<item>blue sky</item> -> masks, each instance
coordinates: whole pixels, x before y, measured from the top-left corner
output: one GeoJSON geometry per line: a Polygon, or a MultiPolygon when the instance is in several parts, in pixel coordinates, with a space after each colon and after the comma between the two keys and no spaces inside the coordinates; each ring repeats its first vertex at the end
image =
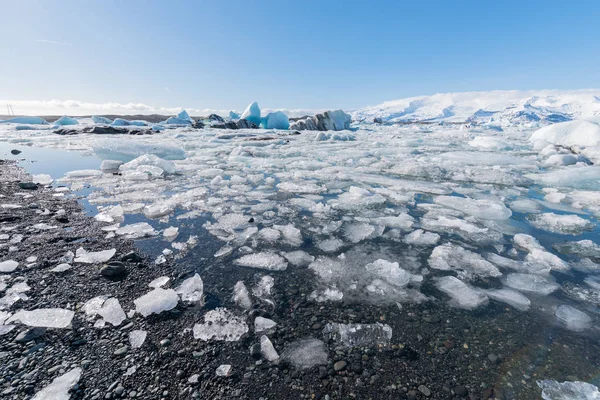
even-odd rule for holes
{"type": "Polygon", "coordinates": [[[600,87],[600,1],[370,1],[238,1],[38,0],[2,1],[0,31],[0,100],[74,100],[98,103],[113,102],[126,103],[131,102],[172,107],[242,109],[253,100],[269,108],[354,108],[393,99],[442,92],[505,89],[571,89],[600,87]]]}

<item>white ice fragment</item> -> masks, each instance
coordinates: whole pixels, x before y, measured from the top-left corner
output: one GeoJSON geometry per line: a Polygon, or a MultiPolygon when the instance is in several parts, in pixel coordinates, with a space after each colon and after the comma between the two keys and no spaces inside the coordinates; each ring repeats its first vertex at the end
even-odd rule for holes
{"type": "Polygon", "coordinates": [[[404,237],[403,241],[408,244],[418,246],[432,246],[438,243],[440,239],[440,235],[430,232],[423,231],[422,229],[417,229],[404,237]]]}
{"type": "Polygon", "coordinates": [[[71,171],[66,173],[65,175],[67,179],[72,178],[90,178],[102,176],[102,172],[99,170],[77,170],[75,171],[71,171]]]}
{"type": "Polygon", "coordinates": [[[234,249],[232,246],[230,246],[226,245],[219,249],[214,255],[215,258],[226,256],[232,253],[234,249]]]}
{"type": "Polygon", "coordinates": [[[436,283],[437,288],[451,297],[451,304],[457,307],[471,310],[483,305],[487,304],[488,300],[487,296],[481,292],[474,289],[455,277],[451,276],[447,276],[443,277],[437,278],[436,283]]]}
{"type": "Polygon", "coordinates": [[[158,288],[163,286],[167,283],[169,282],[170,278],[166,276],[161,276],[151,281],[148,285],[149,287],[154,288],[158,288]]]}
{"type": "Polygon", "coordinates": [[[259,239],[269,243],[274,243],[278,241],[281,236],[281,232],[279,230],[266,227],[268,228],[264,228],[259,231],[257,236],[259,239]]]}
{"type": "Polygon", "coordinates": [[[365,269],[372,274],[388,282],[388,283],[397,287],[404,287],[408,285],[411,279],[411,274],[401,268],[397,262],[391,262],[382,259],[378,259],[372,263],[366,264],[365,269]]]}
{"type": "Polygon", "coordinates": [[[232,366],[228,364],[222,364],[224,365],[220,365],[216,370],[216,375],[222,377],[226,377],[230,376],[232,368],[232,366]]]}
{"type": "Polygon", "coordinates": [[[346,347],[371,346],[380,345],[386,346],[390,344],[392,336],[392,329],[389,325],[380,323],[370,324],[352,324],[328,323],[323,330],[323,334],[327,336],[342,345],[346,347]]]}
{"type": "Polygon", "coordinates": [[[144,207],[144,215],[149,218],[153,219],[160,218],[167,215],[172,213],[175,208],[172,204],[164,203],[157,203],[159,204],[154,204],[144,207]]]}
{"type": "Polygon", "coordinates": [[[518,292],[507,288],[503,288],[501,289],[496,289],[486,290],[485,293],[490,299],[500,302],[505,303],[513,307],[518,310],[522,311],[526,311],[530,308],[531,304],[530,300],[525,296],[518,292]]]}
{"type": "Polygon", "coordinates": [[[134,239],[141,238],[149,236],[154,236],[158,234],[156,230],[152,226],[146,222],[139,222],[119,227],[115,232],[117,235],[124,236],[129,239],[134,239]]]}
{"type": "Polygon", "coordinates": [[[44,309],[37,309],[29,311],[23,310],[18,311],[6,321],[6,323],[18,321],[26,325],[34,327],[65,328],[70,325],[74,315],[74,311],[58,308],[46,308],[44,309]]]}
{"type": "Polygon", "coordinates": [[[279,359],[279,355],[275,349],[272,343],[266,335],[262,335],[260,339],[261,354],[267,361],[271,362],[275,361],[279,359]]]}
{"type": "Polygon", "coordinates": [[[256,317],[254,321],[254,325],[255,331],[256,333],[271,329],[277,325],[277,323],[270,319],[258,316],[259,317],[256,317]]]}
{"type": "Polygon", "coordinates": [[[326,252],[330,253],[338,251],[338,250],[344,246],[344,242],[340,239],[333,237],[317,242],[317,247],[323,251],[326,252]]]}
{"type": "Polygon", "coordinates": [[[103,317],[105,321],[115,326],[119,326],[126,318],[126,316],[117,298],[108,298],[104,303],[100,309],[98,310],[98,314],[103,317]]]}
{"type": "Polygon", "coordinates": [[[262,252],[258,253],[245,255],[241,257],[234,261],[234,263],[241,266],[262,269],[274,271],[283,271],[287,269],[287,263],[284,258],[274,253],[270,252],[262,252]]]}
{"type": "Polygon", "coordinates": [[[160,314],[161,312],[170,310],[176,307],[180,298],[174,290],[170,289],[155,288],[155,289],[133,301],[136,307],[136,311],[146,317],[152,314],[160,314]]]}
{"type": "Polygon", "coordinates": [[[507,276],[506,283],[508,286],[521,292],[532,293],[543,295],[547,295],[553,292],[559,288],[559,285],[541,276],[537,275],[517,273],[512,273],[507,276]]]}
{"type": "Polygon", "coordinates": [[[343,210],[355,210],[365,208],[370,208],[379,206],[386,202],[386,198],[379,194],[374,194],[365,189],[354,186],[351,186],[348,191],[338,196],[337,200],[331,200],[330,202],[335,208],[343,210]]]}
{"type": "Polygon", "coordinates": [[[352,243],[358,243],[363,240],[380,236],[383,232],[383,227],[377,227],[367,223],[361,222],[345,225],[344,230],[344,235],[346,239],[352,243]]]}
{"type": "MultiPolygon", "coordinates": [[[[119,169],[120,172],[131,171],[152,172],[147,168],[143,167],[155,167],[168,174],[173,174],[177,172],[175,165],[172,161],[166,160],[152,154],[144,154],[139,157],[120,166],[119,169]]],[[[156,175],[162,175],[161,173],[156,175]]]]}
{"type": "Polygon", "coordinates": [[[263,298],[269,296],[274,285],[274,278],[270,276],[266,275],[261,277],[259,281],[253,289],[252,292],[256,297],[263,298]]]}
{"type": "Polygon", "coordinates": [[[12,260],[8,260],[6,261],[0,262],[0,272],[3,273],[8,273],[13,272],[17,268],[19,264],[17,261],[12,260]]]}
{"type": "Polygon", "coordinates": [[[280,191],[290,193],[295,193],[316,194],[324,192],[327,188],[314,184],[316,183],[306,182],[299,183],[291,182],[283,182],[279,184],[278,183],[277,187],[280,191]]]}
{"type": "Polygon", "coordinates": [[[243,281],[239,281],[234,285],[234,290],[233,301],[240,307],[247,310],[251,309],[252,305],[252,300],[250,299],[249,292],[246,286],[243,281]]]}
{"type": "Polygon", "coordinates": [[[52,177],[50,175],[44,174],[38,174],[32,176],[32,182],[35,183],[42,185],[50,185],[53,181],[52,177]]]}
{"type": "Polygon", "coordinates": [[[111,223],[116,222],[121,223],[124,219],[124,211],[121,205],[116,205],[118,206],[109,207],[105,209],[94,217],[97,220],[101,222],[111,223]]]}
{"type": "Polygon", "coordinates": [[[567,305],[560,305],[556,310],[555,314],[556,318],[562,322],[566,325],[567,329],[578,332],[584,331],[590,327],[592,322],[592,318],[585,313],[571,306],[567,305]]]}
{"type": "Polygon", "coordinates": [[[217,308],[207,312],[204,317],[204,323],[194,325],[193,330],[194,339],[199,339],[205,341],[213,340],[226,341],[238,341],[243,335],[247,333],[249,329],[247,325],[241,317],[237,317],[225,308],[217,308]]]}
{"type": "Polygon", "coordinates": [[[112,249],[95,252],[89,252],[81,247],[76,250],[76,257],[74,261],[78,263],[85,263],[90,264],[101,263],[109,261],[116,253],[116,249],[112,249]]]}
{"type": "Polygon", "coordinates": [[[513,211],[526,214],[532,214],[539,213],[542,207],[538,202],[528,199],[518,199],[511,202],[509,206],[513,211]]]}
{"type": "Polygon", "coordinates": [[[600,399],[600,392],[597,387],[589,383],[577,381],[571,382],[567,381],[560,383],[554,380],[543,380],[537,381],[537,385],[542,389],[541,397],[545,400],[596,400],[600,399]]]}
{"type": "Polygon", "coordinates": [[[308,265],[316,259],[312,256],[306,252],[301,250],[297,250],[291,252],[283,253],[283,256],[287,259],[289,263],[295,266],[303,267],[308,265]]]}
{"type": "Polygon", "coordinates": [[[167,227],[163,232],[163,236],[166,240],[171,241],[175,240],[177,237],[179,232],[179,228],[177,227],[167,227]]]}
{"type": "Polygon", "coordinates": [[[580,234],[585,230],[591,229],[596,225],[588,220],[575,215],[561,215],[553,213],[542,213],[544,214],[532,215],[529,218],[530,224],[538,229],[566,235],[576,235],[580,234]]]}
{"type": "Polygon", "coordinates": [[[180,295],[182,301],[190,303],[197,303],[202,300],[203,292],[203,282],[200,276],[196,273],[191,277],[183,281],[180,286],[175,289],[175,292],[180,295]]]}
{"type": "Polygon", "coordinates": [[[327,287],[323,289],[318,289],[312,292],[309,297],[317,302],[336,301],[341,301],[343,298],[343,292],[334,287],[327,287]]]}
{"type": "Polygon", "coordinates": [[[577,241],[555,244],[553,247],[558,251],[565,254],[574,254],[580,257],[600,258],[600,245],[597,244],[590,240],[581,240],[577,241]]]}
{"type": "Polygon", "coordinates": [[[488,261],[484,259],[478,254],[467,250],[457,245],[449,243],[435,247],[428,261],[431,268],[449,271],[456,271],[459,276],[467,279],[471,279],[475,276],[482,277],[497,277],[502,275],[498,268],[488,261]]]}
{"type": "Polygon", "coordinates": [[[293,226],[291,223],[287,225],[274,225],[273,227],[281,232],[283,236],[284,241],[289,244],[293,246],[300,246],[303,242],[301,231],[293,226]]]}
{"type": "Polygon", "coordinates": [[[495,137],[487,136],[478,136],[468,143],[470,146],[484,149],[489,150],[509,150],[512,146],[508,142],[503,139],[495,137]]]}
{"type": "Polygon", "coordinates": [[[120,169],[119,168],[123,163],[122,161],[116,160],[103,160],[100,167],[101,171],[106,172],[116,172],[120,169]]]}
{"type": "Polygon", "coordinates": [[[80,380],[82,372],[82,368],[75,368],[56,378],[48,385],[35,394],[32,400],[68,400],[72,397],[69,392],[80,380]]]}
{"type": "Polygon", "coordinates": [[[484,199],[479,200],[454,196],[438,196],[433,200],[438,204],[443,205],[447,207],[452,208],[481,219],[498,220],[504,220],[510,218],[512,212],[500,200],[484,199]]]}
{"type": "Polygon", "coordinates": [[[327,347],[323,341],[310,338],[312,339],[304,339],[291,343],[282,353],[281,357],[298,369],[307,369],[317,365],[326,365],[328,360],[328,352],[327,347]]]}
{"type": "Polygon", "coordinates": [[[143,330],[134,330],[129,333],[129,338],[130,344],[132,348],[140,348],[143,344],[144,343],[147,336],[147,331],[143,330]]]}

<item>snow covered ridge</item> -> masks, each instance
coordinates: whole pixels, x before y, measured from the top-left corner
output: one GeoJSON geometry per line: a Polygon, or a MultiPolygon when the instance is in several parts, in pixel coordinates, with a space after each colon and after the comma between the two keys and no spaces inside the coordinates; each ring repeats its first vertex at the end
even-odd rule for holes
{"type": "Polygon", "coordinates": [[[378,105],[365,107],[351,112],[353,120],[371,122],[376,118],[386,122],[422,121],[471,122],[486,123],[493,122],[501,126],[518,124],[555,123],[577,119],[600,118],[600,88],[568,91],[549,90],[531,91],[505,91],[446,93],[388,101],[378,105]]]}

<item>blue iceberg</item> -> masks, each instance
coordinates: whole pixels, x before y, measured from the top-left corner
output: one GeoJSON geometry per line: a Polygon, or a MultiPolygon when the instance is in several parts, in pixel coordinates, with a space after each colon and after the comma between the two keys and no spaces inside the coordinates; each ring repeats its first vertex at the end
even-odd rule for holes
{"type": "Polygon", "coordinates": [[[246,119],[246,120],[255,124],[258,126],[261,124],[261,111],[259,107],[257,102],[255,101],[249,105],[243,113],[241,117],[242,119],[246,119]]]}

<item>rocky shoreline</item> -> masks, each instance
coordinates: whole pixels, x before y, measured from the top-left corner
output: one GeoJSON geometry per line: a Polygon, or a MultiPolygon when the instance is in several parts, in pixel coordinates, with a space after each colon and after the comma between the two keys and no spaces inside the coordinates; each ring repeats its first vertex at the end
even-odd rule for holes
{"type": "Polygon", "coordinates": [[[209,236],[198,232],[206,257],[186,257],[177,261],[170,259],[158,265],[140,250],[133,241],[119,236],[108,238],[100,223],[85,214],[76,200],[55,187],[29,184],[31,178],[13,162],[0,162],[0,235],[0,261],[15,260],[20,267],[4,276],[0,297],[17,284],[24,283],[30,288],[4,311],[58,308],[75,312],[68,328],[32,328],[20,324],[0,337],[0,398],[27,400],[61,376],[80,368],[82,373],[70,393],[72,399],[107,399],[130,398],[153,399],[428,399],[540,399],[536,379],[589,381],[600,368],[600,348],[596,339],[574,335],[540,318],[495,304],[480,312],[467,312],[439,303],[389,305],[313,302],[308,298],[314,287],[307,268],[292,268],[283,273],[273,272],[274,284],[266,301],[252,295],[247,311],[240,310],[239,301],[234,300],[234,288],[240,280],[255,288],[264,277],[255,270],[234,265],[226,258],[214,260],[213,255],[220,244],[210,242],[209,236]],[[125,312],[135,309],[134,300],[151,291],[147,284],[163,275],[171,279],[164,287],[174,287],[197,272],[204,282],[204,304],[188,305],[181,301],[171,310],[148,316],[132,315],[117,326],[99,326],[82,312],[82,306],[97,295],[117,298],[125,312]],[[216,307],[226,307],[252,328],[261,316],[277,323],[260,334],[251,329],[236,341],[195,340],[191,329],[216,307]],[[331,323],[388,326],[393,332],[390,338],[370,337],[349,345],[335,335],[324,333],[331,323]],[[53,271],[69,251],[76,253],[80,246],[91,252],[116,249],[111,266],[120,273],[100,273],[106,263],[76,264],[62,272],[53,271]],[[326,359],[304,368],[284,354],[293,353],[293,346],[310,340],[323,342],[326,359]],[[147,335],[140,348],[132,347],[131,331],[145,331],[147,335]],[[281,358],[270,358],[261,344],[263,333],[281,358]]]}

